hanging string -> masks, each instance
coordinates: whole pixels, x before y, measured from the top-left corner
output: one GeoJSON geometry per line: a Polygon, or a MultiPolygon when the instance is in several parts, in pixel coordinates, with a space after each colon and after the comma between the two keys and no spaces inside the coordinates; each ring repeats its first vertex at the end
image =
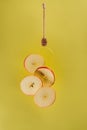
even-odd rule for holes
{"type": "Polygon", "coordinates": [[[43,2],[43,38],[45,38],[45,4],[43,2]]]}
{"type": "Polygon", "coordinates": [[[44,2],[42,5],[43,9],[43,37],[41,41],[41,42],[43,46],[47,45],[47,42],[45,32],[45,11],[46,7],[44,2]]]}

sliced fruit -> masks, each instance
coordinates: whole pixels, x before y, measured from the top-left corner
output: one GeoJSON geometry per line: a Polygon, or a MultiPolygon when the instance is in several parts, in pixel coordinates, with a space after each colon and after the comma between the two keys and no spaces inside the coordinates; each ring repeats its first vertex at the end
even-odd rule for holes
{"type": "Polygon", "coordinates": [[[41,67],[37,68],[37,69],[34,74],[35,74],[35,76],[39,77],[42,81],[43,82],[43,86],[48,86],[46,87],[50,86],[49,87],[53,85],[55,80],[55,76],[53,71],[50,69],[46,67],[41,67]]]}
{"type": "Polygon", "coordinates": [[[21,81],[20,86],[21,89],[24,94],[29,95],[34,95],[37,91],[38,89],[42,87],[42,82],[38,77],[34,76],[28,76],[26,77],[21,81]]]}
{"type": "Polygon", "coordinates": [[[32,54],[28,56],[24,61],[24,65],[27,71],[31,72],[29,73],[34,73],[35,70],[39,67],[44,65],[44,61],[43,57],[37,54],[32,54]]]}
{"type": "Polygon", "coordinates": [[[56,98],[56,94],[54,90],[55,89],[53,89],[49,87],[43,87],[39,89],[36,93],[34,97],[35,104],[36,104],[41,107],[45,107],[49,106],[54,103],[54,102],[56,98]]]}

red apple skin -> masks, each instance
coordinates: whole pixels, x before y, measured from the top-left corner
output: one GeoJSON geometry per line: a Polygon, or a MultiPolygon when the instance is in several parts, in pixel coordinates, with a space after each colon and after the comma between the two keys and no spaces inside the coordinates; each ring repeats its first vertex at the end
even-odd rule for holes
{"type": "Polygon", "coordinates": [[[26,68],[25,63],[26,59],[31,55],[33,55],[33,53],[32,53],[28,55],[27,55],[24,60],[24,68],[28,71],[26,68]]]}
{"type": "Polygon", "coordinates": [[[53,70],[46,66],[40,66],[42,67],[38,67],[35,72],[39,70],[39,69],[43,69],[43,68],[47,69],[51,71],[54,77],[54,83],[53,81],[52,86],[55,82],[55,75],[53,71],[53,70]]]}

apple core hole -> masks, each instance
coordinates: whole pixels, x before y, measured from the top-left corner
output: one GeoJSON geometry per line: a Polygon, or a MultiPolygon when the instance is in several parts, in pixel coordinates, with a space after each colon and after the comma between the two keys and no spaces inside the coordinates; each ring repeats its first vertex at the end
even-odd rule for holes
{"type": "Polygon", "coordinates": [[[46,99],[47,97],[47,95],[44,95],[43,98],[46,99]]]}
{"type": "Polygon", "coordinates": [[[33,82],[30,86],[32,89],[34,87],[34,83],[33,82]]]}
{"type": "Polygon", "coordinates": [[[31,62],[33,63],[31,64],[35,66],[37,64],[35,62],[31,62]]]}

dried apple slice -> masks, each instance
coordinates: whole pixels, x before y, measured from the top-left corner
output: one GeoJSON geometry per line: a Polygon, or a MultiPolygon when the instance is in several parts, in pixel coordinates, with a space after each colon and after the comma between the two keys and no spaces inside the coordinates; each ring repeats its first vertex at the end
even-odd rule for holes
{"type": "Polygon", "coordinates": [[[38,89],[42,87],[42,82],[38,77],[34,76],[28,76],[26,77],[21,81],[20,86],[21,89],[24,94],[29,95],[34,95],[37,91],[38,89]]]}
{"type": "Polygon", "coordinates": [[[37,54],[33,54],[29,55],[29,56],[25,58],[24,63],[24,65],[27,71],[31,73],[35,73],[33,72],[39,67],[44,65],[44,60],[42,56],[37,54]]]}
{"type": "Polygon", "coordinates": [[[42,81],[43,82],[43,86],[48,86],[46,87],[50,86],[49,87],[53,85],[55,81],[55,77],[54,73],[50,68],[46,67],[41,67],[37,68],[37,69],[34,74],[35,74],[35,76],[39,77],[42,81]]]}
{"type": "Polygon", "coordinates": [[[56,94],[54,89],[50,87],[43,87],[39,89],[36,93],[34,97],[34,100],[35,104],[36,104],[40,107],[47,107],[53,104],[56,98],[56,94]]]}

